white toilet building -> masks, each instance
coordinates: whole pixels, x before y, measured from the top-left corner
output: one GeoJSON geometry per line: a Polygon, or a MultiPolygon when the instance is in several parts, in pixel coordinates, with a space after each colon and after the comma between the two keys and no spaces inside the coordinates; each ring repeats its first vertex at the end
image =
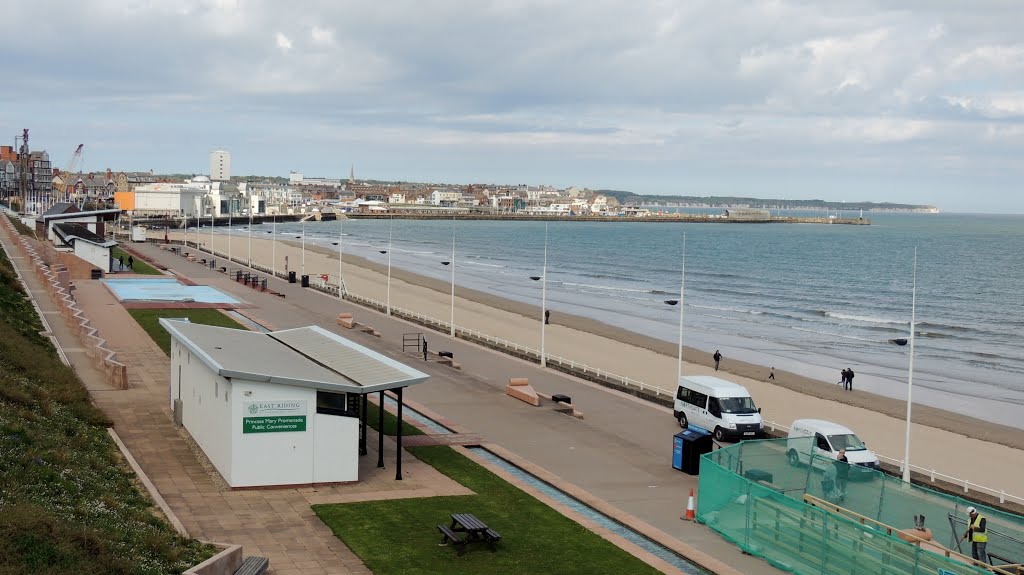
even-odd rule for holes
{"type": "MultiPolygon", "coordinates": [[[[402,388],[424,382],[429,376],[317,326],[263,333],[190,323],[186,320],[160,319],[160,324],[171,334],[171,380],[169,400],[177,422],[184,426],[231,487],[288,486],[358,481],[360,452],[366,453],[365,417],[367,410],[366,394],[395,390],[400,402],[402,388]]],[[[400,479],[400,438],[396,479],[400,479]]]]}

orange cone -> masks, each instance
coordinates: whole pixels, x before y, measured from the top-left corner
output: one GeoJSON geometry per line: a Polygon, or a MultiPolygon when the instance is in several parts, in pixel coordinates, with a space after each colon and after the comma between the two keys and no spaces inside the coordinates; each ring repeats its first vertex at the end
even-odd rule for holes
{"type": "Polygon", "coordinates": [[[689,521],[695,521],[695,510],[694,491],[692,487],[690,490],[685,517],[684,515],[683,519],[689,521]]]}

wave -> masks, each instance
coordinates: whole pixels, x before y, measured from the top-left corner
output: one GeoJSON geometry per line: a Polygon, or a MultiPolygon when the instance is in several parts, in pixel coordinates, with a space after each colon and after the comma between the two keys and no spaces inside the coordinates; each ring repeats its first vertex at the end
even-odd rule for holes
{"type": "Polygon", "coordinates": [[[493,264],[471,261],[461,261],[460,264],[466,265],[470,265],[482,267],[497,268],[506,268],[509,266],[498,264],[493,264]]]}
{"type": "Polygon", "coordinates": [[[739,313],[743,313],[755,315],[762,315],[766,312],[741,308],[712,306],[695,304],[688,304],[689,307],[700,309],[705,309],[719,311],[725,311],[739,313]]]}
{"type": "Polygon", "coordinates": [[[902,325],[909,325],[909,321],[858,315],[852,314],[848,314],[826,310],[816,310],[816,313],[824,317],[830,317],[836,319],[864,322],[865,323],[891,324],[902,325]]]}

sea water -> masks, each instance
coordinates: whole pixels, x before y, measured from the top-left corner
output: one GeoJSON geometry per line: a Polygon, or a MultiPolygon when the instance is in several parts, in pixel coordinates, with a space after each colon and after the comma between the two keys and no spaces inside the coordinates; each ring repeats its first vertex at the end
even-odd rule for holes
{"type": "MultiPolygon", "coordinates": [[[[834,383],[841,368],[854,367],[856,388],[894,397],[905,397],[910,346],[897,346],[889,340],[909,338],[914,277],[914,248],[917,252],[914,400],[1024,428],[1024,350],[1019,333],[1024,329],[1024,216],[933,214],[869,214],[872,225],[601,222],[350,220],[343,222],[345,251],[384,264],[390,230],[393,266],[448,281],[454,232],[458,285],[539,306],[541,283],[528,277],[542,275],[546,232],[548,309],[595,318],[670,342],[678,341],[678,308],[663,302],[679,298],[686,233],[685,344],[711,353],[720,348],[727,359],[736,358],[834,383]]],[[[339,222],[306,222],[307,241],[337,250],[339,222]]],[[[278,224],[278,234],[300,234],[301,224],[278,224]]],[[[647,382],[668,388],[673,382],[647,382]]]]}

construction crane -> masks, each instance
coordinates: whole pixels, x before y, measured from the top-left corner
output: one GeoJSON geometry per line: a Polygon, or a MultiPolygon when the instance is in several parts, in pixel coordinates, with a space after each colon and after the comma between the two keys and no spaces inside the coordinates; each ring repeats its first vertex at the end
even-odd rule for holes
{"type": "Polygon", "coordinates": [[[81,162],[84,144],[79,144],[75,150],[65,169],[61,174],[61,179],[62,183],[57,187],[60,194],[60,201],[71,202],[74,183],[71,181],[74,176],[76,168],[78,168],[81,162]]]}

